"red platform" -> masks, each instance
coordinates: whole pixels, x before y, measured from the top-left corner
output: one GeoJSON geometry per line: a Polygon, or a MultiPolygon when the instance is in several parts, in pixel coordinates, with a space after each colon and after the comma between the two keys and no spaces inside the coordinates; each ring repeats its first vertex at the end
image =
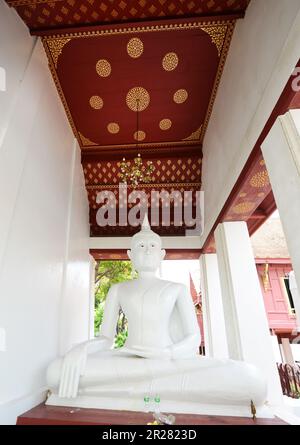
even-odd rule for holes
{"type": "MultiPolygon", "coordinates": [[[[137,412],[108,410],[90,409],[63,407],[48,406],[41,404],[18,417],[17,421],[17,425],[145,425],[153,420],[151,414],[137,412]]],[[[185,414],[175,414],[176,420],[175,425],[285,425],[287,424],[278,418],[272,419],[259,419],[253,420],[248,418],[213,416],[189,415],[185,414]]]]}

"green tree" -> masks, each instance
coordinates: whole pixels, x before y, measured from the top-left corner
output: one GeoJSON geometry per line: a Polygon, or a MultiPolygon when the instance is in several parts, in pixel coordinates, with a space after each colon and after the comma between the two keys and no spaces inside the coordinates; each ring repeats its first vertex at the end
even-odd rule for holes
{"type": "MultiPolygon", "coordinates": [[[[103,318],[106,297],[109,290],[112,285],[118,283],[132,279],[137,276],[135,272],[133,274],[131,263],[130,261],[99,261],[96,266],[95,271],[95,320],[94,327],[96,336],[98,336],[103,318]]],[[[115,348],[122,347],[126,339],[128,334],[127,321],[124,313],[120,310],[119,318],[116,329],[115,348]]]]}

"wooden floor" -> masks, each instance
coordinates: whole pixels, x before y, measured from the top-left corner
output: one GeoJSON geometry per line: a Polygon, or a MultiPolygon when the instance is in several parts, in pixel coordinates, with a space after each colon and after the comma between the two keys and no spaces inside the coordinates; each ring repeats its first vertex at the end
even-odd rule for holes
{"type": "MultiPolygon", "coordinates": [[[[48,406],[41,404],[18,417],[17,425],[145,425],[149,422],[153,421],[152,415],[145,413],[126,411],[105,410],[61,407],[48,406]]],[[[180,414],[175,414],[176,420],[175,425],[286,425],[286,423],[277,418],[273,419],[260,419],[254,420],[247,418],[212,416],[207,416],[180,414]]]]}

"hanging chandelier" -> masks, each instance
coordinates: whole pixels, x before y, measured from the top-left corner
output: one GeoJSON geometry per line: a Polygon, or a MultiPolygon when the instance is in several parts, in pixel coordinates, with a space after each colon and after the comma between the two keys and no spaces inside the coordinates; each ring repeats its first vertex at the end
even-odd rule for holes
{"type": "MultiPolygon", "coordinates": [[[[133,163],[130,161],[126,161],[125,157],[120,164],[121,173],[119,175],[123,183],[136,187],[142,183],[150,183],[153,179],[152,175],[155,169],[152,161],[149,161],[144,165],[143,161],[139,152],[137,156],[133,159],[133,163]]],[[[138,146],[140,134],[139,129],[139,100],[137,97],[136,101],[137,105],[136,108],[137,112],[136,139],[137,140],[136,147],[138,152],[138,146]]]]}

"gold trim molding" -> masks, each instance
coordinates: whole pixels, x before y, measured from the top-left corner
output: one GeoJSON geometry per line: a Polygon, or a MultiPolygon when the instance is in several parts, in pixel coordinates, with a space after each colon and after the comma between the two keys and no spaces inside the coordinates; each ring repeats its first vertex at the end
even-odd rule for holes
{"type": "Polygon", "coordinates": [[[74,135],[79,143],[80,143],[80,136],[75,125],[69,108],[66,100],[55,68],[53,62],[51,64],[51,55],[49,49],[44,45],[45,50],[49,61],[49,66],[52,76],[54,82],[66,112],[67,118],[73,131],[74,135]]]}
{"type": "Polygon", "coordinates": [[[190,141],[199,140],[201,135],[202,128],[202,124],[199,128],[188,137],[182,140],[186,141],[190,141]]]}
{"type": "MultiPolygon", "coordinates": [[[[158,187],[156,188],[167,187],[169,188],[174,187],[193,187],[199,189],[197,188],[201,189],[202,183],[196,182],[198,183],[181,183],[175,182],[173,183],[157,183],[141,184],[142,189],[143,188],[153,188],[158,187]]],[[[119,189],[119,184],[108,184],[90,185],[86,184],[86,188],[89,190],[106,189],[119,189]]],[[[127,188],[133,188],[133,186],[131,185],[127,185],[127,188]]]]}
{"type": "Polygon", "coordinates": [[[96,143],[87,138],[80,132],[78,132],[79,135],[83,146],[89,146],[93,145],[93,146],[97,145],[96,143]]]}
{"type": "Polygon", "coordinates": [[[234,29],[236,20],[233,20],[228,23],[226,35],[224,41],[216,76],[209,104],[204,122],[202,129],[202,133],[200,139],[200,143],[203,143],[204,138],[215,101],[218,89],[223,72],[226,60],[234,29]]]}
{"type": "MultiPolygon", "coordinates": [[[[199,147],[199,141],[194,141],[177,141],[163,142],[143,143],[139,144],[139,149],[144,151],[148,148],[153,148],[157,149],[167,147],[167,148],[182,147],[188,147],[186,146],[195,147],[199,147]]],[[[91,148],[101,150],[108,152],[110,150],[117,150],[132,149],[136,149],[136,143],[130,143],[126,144],[121,144],[101,145],[97,144],[97,146],[91,148]]]]}
{"type": "Polygon", "coordinates": [[[217,49],[219,58],[221,54],[223,46],[227,31],[227,27],[226,25],[224,26],[217,26],[219,27],[211,26],[203,27],[202,30],[207,33],[211,37],[212,43],[214,43],[217,49]]]}
{"type": "Polygon", "coordinates": [[[54,65],[56,69],[57,67],[58,59],[61,54],[64,47],[71,39],[72,38],[62,38],[58,39],[52,39],[48,41],[48,44],[49,50],[53,59],[54,65]]]}
{"type": "Polygon", "coordinates": [[[216,38],[224,32],[224,40],[226,32],[225,28],[235,25],[236,19],[230,19],[232,20],[202,21],[196,21],[187,23],[177,23],[158,25],[136,26],[131,26],[120,28],[115,28],[99,29],[91,31],[83,31],[59,34],[55,34],[43,37],[43,40],[55,39],[64,37],[73,38],[86,38],[100,36],[109,36],[123,34],[131,34],[166,31],[184,31],[196,29],[200,29],[207,33],[211,36],[213,33],[214,37],[214,44],[218,39],[216,38]]]}

